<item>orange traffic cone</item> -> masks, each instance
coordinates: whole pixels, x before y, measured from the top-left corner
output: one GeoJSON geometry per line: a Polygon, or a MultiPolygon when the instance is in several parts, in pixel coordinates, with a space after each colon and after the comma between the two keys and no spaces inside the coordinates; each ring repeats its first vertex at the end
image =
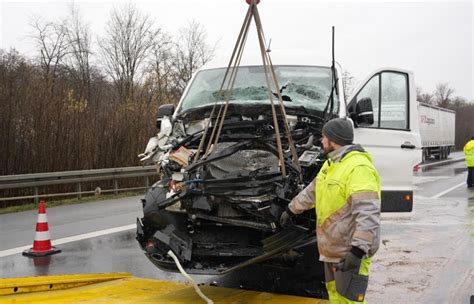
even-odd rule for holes
{"type": "Polygon", "coordinates": [[[38,220],[37,218],[36,230],[33,247],[28,250],[23,251],[23,256],[34,257],[40,257],[49,255],[61,252],[62,251],[52,246],[51,243],[48,224],[46,212],[45,201],[40,201],[39,205],[38,220]]]}

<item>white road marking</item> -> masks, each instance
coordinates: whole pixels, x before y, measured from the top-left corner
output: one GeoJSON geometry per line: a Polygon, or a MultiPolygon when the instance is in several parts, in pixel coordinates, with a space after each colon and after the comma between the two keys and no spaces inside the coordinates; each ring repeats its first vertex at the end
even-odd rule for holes
{"type": "MultiPolygon", "coordinates": [[[[130,230],[136,228],[136,224],[131,224],[129,225],[121,226],[92,232],[73,236],[63,238],[54,240],[51,241],[53,246],[72,242],[86,239],[105,235],[123,231],[130,230]]],[[[0,251],[0,257],[10,256],[15,254],[20,253],[32,247],[31,244],[27,246],[23,246],[6,250],[0,251]]]]}
{"type": "Polygon", "coordinates": [[[0,251],[0,257],[3,257],[16,254],[24,251],[25,250],[29,249],[33,246],[31,245],[27,245],[29,246],[24,246],[15,248],[2,251],[0,251]]]}
{"type": "Polygon", "coordinates": [[[466,184],[467,183],[463,182],[459,184],[450,188],[435,195],[430,198],[435,199],[440,197],[444,195],[461,186],[466,184]]]}

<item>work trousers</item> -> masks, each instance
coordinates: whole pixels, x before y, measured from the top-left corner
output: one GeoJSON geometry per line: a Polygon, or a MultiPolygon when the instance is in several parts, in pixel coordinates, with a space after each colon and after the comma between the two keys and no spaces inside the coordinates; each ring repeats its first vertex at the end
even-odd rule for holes
{"type": "Polygon", "coordinates": [[[468,187],[474,187],[474,167],[468,167],[468,171],[467,184],[468,187]]]}
{"type": "Polygon", "coordinates": [[[369,268],[371,264],[371,257],[362,259],[360,268],[355,270],[351,270],[344,272],[334,270],[336,263],[324,263],[325,269],[325,276],[326,286],[331,304],[363,303],[365,303],[365,295],[368,283],[368,278],[369,268]]]}

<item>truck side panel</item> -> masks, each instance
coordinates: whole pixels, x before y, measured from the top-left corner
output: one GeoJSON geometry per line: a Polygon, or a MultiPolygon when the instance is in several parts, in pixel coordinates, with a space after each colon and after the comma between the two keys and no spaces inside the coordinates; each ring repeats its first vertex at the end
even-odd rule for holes
{"type": "Polygon", "coordinates": [[[418,106],[419,117],[420,135],[424,152],[424,156],[427,157],[433,155],[439,158],[445,158],[441,156],[447,156],[451,148],[454,147],[455,139],[455,112],[450,110],[430,105],[423,103],[419,103],[418,106]]]}

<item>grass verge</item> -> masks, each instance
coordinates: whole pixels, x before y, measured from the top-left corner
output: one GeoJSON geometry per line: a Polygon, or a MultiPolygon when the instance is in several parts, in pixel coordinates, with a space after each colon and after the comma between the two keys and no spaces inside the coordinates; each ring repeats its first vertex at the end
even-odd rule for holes
{"type": "MultiPolygon", "coordinates": [[[[143,191],[132,191],[120,193],[116,195],[112,194],[105,194],[98,196],[84,196],[80,199],[76,198],[68,199],[60,199],[56,200],[46,201],[46,205],[48,208],[51,207],[69,205],[86,203],[91,202],[121,198],[139,195],[144,195],[143,191]]],[[[0,208],[0,214],[4,214],[24,211],[37,209],[38,205],[34,203],[25,204],[16,206],[12,206],[3,208],[0,208]]]]}

